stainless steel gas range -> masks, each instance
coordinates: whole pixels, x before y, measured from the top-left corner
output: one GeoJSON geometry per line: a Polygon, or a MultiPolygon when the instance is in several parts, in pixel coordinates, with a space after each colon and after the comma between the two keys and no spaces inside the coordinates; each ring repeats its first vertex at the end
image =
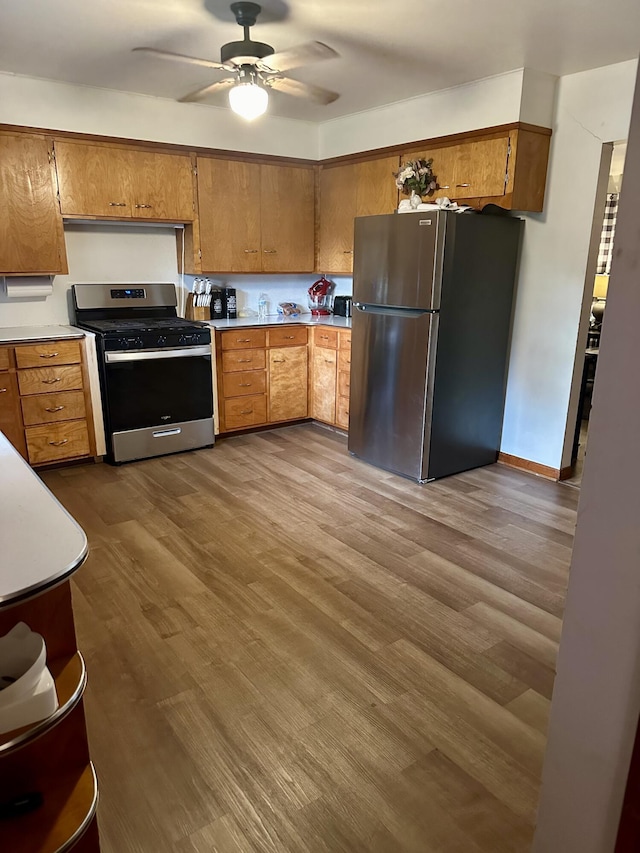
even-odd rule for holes
{"type": "Polygon", "coordinates": [[[211,329],[205,324],[185,320],[177,316],[175,286],[171,284],[149,284],[77,284],[72,286],[75,324],[96,334],[107,448],[107,461],[118,463],[214,445],[211,329]]]}

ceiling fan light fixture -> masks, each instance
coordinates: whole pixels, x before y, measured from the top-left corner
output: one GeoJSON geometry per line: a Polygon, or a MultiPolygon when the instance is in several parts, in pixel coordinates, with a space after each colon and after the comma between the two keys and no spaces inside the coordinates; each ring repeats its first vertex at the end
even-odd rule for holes
{"type": "Polygon", "coordinates": [[[233,87],[229,92],[229,101],[231,109],[247,121],[251,121],[264,114],[267,108],[269,98],[267,90],[263,87],[254,82],[240,82],[233,87]]]}

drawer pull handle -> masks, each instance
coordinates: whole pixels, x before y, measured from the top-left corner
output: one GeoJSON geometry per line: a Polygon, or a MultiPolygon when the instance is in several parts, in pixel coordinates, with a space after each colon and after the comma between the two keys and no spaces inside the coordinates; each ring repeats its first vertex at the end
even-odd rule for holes
{"type": "Polygon", "coordinates": [[[67,438],[61,440],[57,441],[51,441],[50,440],[49,445],[56,447],[58,447],[64,445],[69,442],[67,438]]]}
{"type": "Polygon", "coordinates": [[[456,184],[456,187],[459,188],[466,188],[471,186],[471,184],[469,183],[459,183],[461,184],[456,184]]]}
{"type": "Polygon", "coordinates": [[[136,204],[135,207],[139,209],[151,209],[152,207],[152,205],[148,204],[136,204]]]}
{"type": "Polygon", "coordinates": [[[245,248],[244,253],[249,254],[253,254],[258,253],[258,250],[256,249],[246,249],[245,248]]]}
{"type": "Polygon", "coordinates": [[[284,363],[285,361],[285,359],[273,359],[273,363],[284,363]]]}
{"type": "Polygon", "coordinates": [[[116,207],[126,207],[127,205],[126,203],[122,202],[111,202],[110,201],[109,206],[116,207]]]}
{"type": "Polygon", "coordinates": [[[238,363],[252,363],[252,359],[240,359],[239,358],[238,363]]]}
{"type": "Polygon", "coordinates": [[[236,339],[236,342],[239,343],[250,343],[251,341],[251,339],[236,339]]]}
{"type": "Polygon", "coordinates": [[[157,438],[164,437],[181,434],[181,428],[168,428],[170,429],[154,431],[152,433],[153,438],[157,438]]]}
{"type": "Polygon", "coordinates": [[[47,407],[46,406],[45,411],[52,413],[58,412],[64,409],[66,407],[63,405],[57,405],[59,406],[47,407]]]}
{"type": "Polygon", "coordinates": [[[296,337],[293,335],[287,335],[283,337],[285,338],[284,339],[288,340],[292,340],[296,337]]]}
{"type": "Polygon", "coordinates": [[[252,383],[250,382],[248,383],[239,383],[239,387],[251,387],[252,383]]]}
{"type": "Polygon", "coordinates": [[[54,384],[61,381],[61,377],[55,377],[57,378],[49,379],[43,379],[42,382],[43,384],[47,384],[49,385],[54,384]]]}
{"type": "Polygon", "coordinates": [[[277,252],[277,250],[273,249],[267,249],[263,250],[263,253],[268,254],[276,254],[277,252]]]}
{"type": "Polygon", "coordinates": [[[450,189],[450,185],[438,185],[438,188],[439,190],[450,189]]]}
{"type": "Polygon", "coordinates": [[[239,413],[242,415],[246,415],[253,414],[253,409],[249,410],[243,410],[239,413]]]}
{"type": "Polygon", "coordinates": [[[324,359],[325,363],[331,364],[335,363],[331,360],[326,358],[324,359]]]}
{"type": "Polygon", "coordinates": [[[0,393],[4,393],[8,391],[8,388],[5,387],[0,389],[0,393]]]}
{"type": "Polygon", "coordinates": [[[55,352],[51,353],[43,353],[39,354],[40,359],[41,358],[54,358],[58,356],[59,356],[59,352],[55,352]]]}
{"type": "Polygon", "coordinates": [[[353,250],[344,250],[343,253],[349,255],[353,254],[353,250]]]}

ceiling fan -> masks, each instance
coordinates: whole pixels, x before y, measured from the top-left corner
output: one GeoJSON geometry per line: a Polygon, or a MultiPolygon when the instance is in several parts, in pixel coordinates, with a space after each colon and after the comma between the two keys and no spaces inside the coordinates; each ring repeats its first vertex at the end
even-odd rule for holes
{"type": "Polygon", "coordinates": [[[312,63],[339,56],[334,50],[321,42],[314,41],[276,53],[271,45],[250,40],[250,31],[261,11],[261,6],[253,2],[233,2],[230,7],[239,26],[243,28],[244,40],[227,43],[221,47],[221,62],[214,61],[147,47],[135,47],[134,51],[142,52],[165,59],[228,72],[233,75],[204,87],[179,98],[180,102],[198,102],[214,92],[228,90],[231,109],[249,121],[265,113],[268,103],[268,90],[273,89],[289,95],[306,98],[322,105],[327,105],[340,97],[337,93],[290,78],[283,73],[312,63]]]}

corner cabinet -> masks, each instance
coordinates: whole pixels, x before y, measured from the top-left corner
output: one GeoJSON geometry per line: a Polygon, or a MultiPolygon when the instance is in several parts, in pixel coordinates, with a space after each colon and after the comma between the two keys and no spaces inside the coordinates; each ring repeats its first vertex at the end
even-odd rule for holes
{"type": "Polygon", "coordinates": [[[17,275],[43,275],[68,273],[62,221],[57,201],[52,143],[43,135],[1,132],[0,137],[0,274],[17,275]]]}
{"type": "Polygon", "coordinates": [[[319,232],[317,270],[326,273],[351,274],[353,269],[354,219],[359,216],[393,213],[398,207],[398,195],[393,172],[398,170],[399,160],[398,155],[351,164],[321,166],[319,180],[319,232]]]}
{"type": "Polygon", "coordinates": [[[97,145],[72,141],[55,141],[56,166],[59,188],[61,214],[66,217],[79,217],[150,220],[154,221],[189,222],[195,218],[194,177],[190,155],[162,153],[109,145],[97,145]]]}
{"type": "Polygon", "coordinates": [[[313,337],[311,363],[311,405],[310,416],[316,420],[347,430],[349,426],[349,416],[351,331],[346,329],[335,329],[320,326],[313,329],[313,337]]]}
{"type": "Polygon", "coordinates": [[[430,198],[446,197],[478,207],[491,203],[509,209],[541,213],[543,207],[551,132],[541,128],[530,129],[525,126],[496,132],[462,141],[444,139],[434,144],[408,148],[400,155],[403,162],[414,159],[432,159],[432,169],[439,187],[430,198]]]}
{"type": "Polygon", "coordinates": [[[198,209],[198,226],[187,241],[186,271],[192,273],[247,272],[292,273],[314,272],[315,210],[315,173],[313,167],[264,164],[199,156],[197,163],[198,209]]]}

